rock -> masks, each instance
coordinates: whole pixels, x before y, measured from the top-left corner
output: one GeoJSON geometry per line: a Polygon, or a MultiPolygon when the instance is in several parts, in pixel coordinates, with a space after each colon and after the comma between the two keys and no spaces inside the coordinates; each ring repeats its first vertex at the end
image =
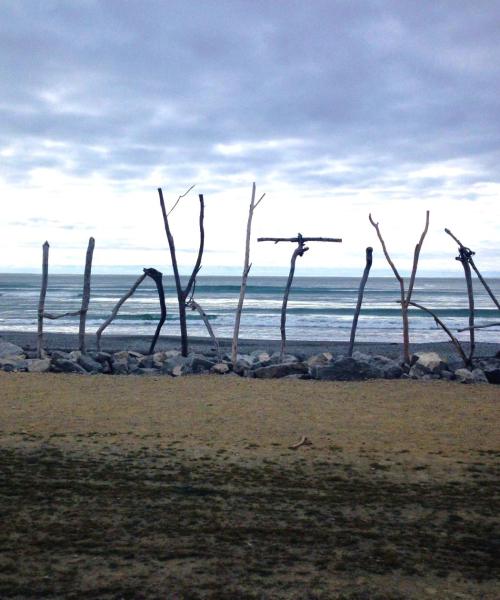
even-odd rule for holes
{"type": "Polygon", "coordinates": [[[27,359],[25,359],[23,355],[19,356],[11,356],[0,358],[0,369],[1,369],[7,372],[20,371],[26,371],[28,364],[27,359]]]}
{"type": "Polygon", "coordinates": [[[144,356],[138,360],[137,365],[138,368],[145,369],[143,368],[149,369],[153,368],[154,363],[154,359],[152,355],[146,355],[144,356]]]}
{"type": "Polygon", "coordinates": [[[56,358],[51,358],[51,370],[55,372],[62,373],[76,373],[85,374],[87,373],[84,368],[77,363],[65,358],[56,358]]]}
{"type": "Polygon", "coordinates": [[[25,362],[27,362],[27,368],[28,372],[43,373],[49,371],[51,366],[51,360],[48,358],[42,359],[38,359],[29,359],[25,362]]]}
{"type": "Polygon", "coordinates": [[[82,356],[82,352],[78,350],[73,350],[75,351],[71,351],[68,355],[68,359],[74,362],[79,362],[80,357],[82,356]]]}
{"type": "Polygon", "coordinates": [[[188,357],[184,357],[180,354],[167,359],[164,363],[161,369],[162,373],[177,376],[190,372],[189,359],[188,357]]]}
{"type": "Polygon", "coordinates": [[[188,357],[188,362],[185,364],[190,367],[190,372],[195,373],[202,373],[210,370],[216,363],[216,361],[208,359],[203,355],[193,354],[188,357]]]}
{"type": "Polygon", "coordinates": [[[282,358],[280,352],[275,352],[271,355],[270,359],[272,364],[283,364],[287,363],[300,362],[298,357],[294,355],[288,354],[284,354],[282,358]]]}
{"type": "Polygon", "coordinates": [[[181,352],[177,350],[170,350],[163,352],[165,359],[173,358],[179,356],[181,356],[181,352]]]}
{"type": "Polygon", "coordinates": [[[478,384],[485,383],[489,383],[489,381],[486,376],[483,370],[479,368],[472,369],[473,383],[478,384]]]}
{"type": "Polygon", "coordinates": [[[226,363],[216,363],[211,367],[210,372],[221,375],[223,375],[231,371],[228,364],[226,363]]]}
{"type": "Polygon", "coordinates": [[[455,377],[458,383],[462,383],[466,384],[469,383],[473,383],[473,376],[471,371],[465,368],[460,368],[462,369],[457,369],[455,372],[455,377]]]}
{"type": "Polygon", "coordinates": [[[271,364],[271,357],[268,352],[259,350],[251,353],[250,355],[252,359],[252,364],[255,366],[263,367],[267,366],[271,364]]]}
{"type": "Polygon", "coordinates": [[[489,383],[494,384],[500,384],[500,358],[491,358],[487,359],[482,359],[476,362],[483,371],[489,383]]]}
{"type": "Polygon", "coordinates": [[[53,359],[61,359],[70,360],[69,353],[62,351],[58,350],[54,350],[50,353],[50,357],[53,359]]]}
{"type": "Polygon", "coordinates": [[[86,371],[94,374],[103,372],[103,365],[99,362],[95,360],[89,355],[80,353],[80,357],[77,361],[79,365],[83,367],[86,371]]]}
{"type": "Polygon", "coordinates": [[[306,363],[302,363],[294,362],[296,363],[287,362],[289,363],[274,364],[264,367],[256,368],[253,372],[254,377],[266,379],[281,378],[292,375],[299,375],[308,374],[308,367],[306,363]]]}
{"type": "Polygon", "coordinates": [[[23,348],[12,343],[4,340],[0,339],[0,358],[15,357],[24,357],[24,352],[23,348]]]}
{"type": "Polygon", "coordinates": [[[423,352],[418,354],[413,355],[411,362],[413,368],[418,364],[418,369],[414,372],[431,373],[438,373],[444,370],[448,370],[448,365],[436,352],[423,352]]]}
{"type": "Polygon", "coordinates": [[[328,364],[332,362],[334,358],[332,353],[328,352],[324,352],[319,354],[310,356],[306,362],[309,367],[319,366],[323,366],[328,364]]]}
{"type": "Polygon", "coordinates": [[[111,358],[111,369],[113,374],[122,375],[130,373],[129,364],[129,355],[128,351],[121,351],[113,354],[111,358]]]}
{"type": "Polygon", "coordinates": [[[401,378],[404,372],[400,364],[396,361],[382,355],[376,355],[371,357],[369,362],[381,371],[382,375],[385,379],[396,379],[401,378]]]}
{"type": "Polygon", "coordinates": [[[252,361],[251,357],[247,355],[246,357],[242,356],[234,363],[233,368],[233,372],[239,375],[245,376],[248,372],[248,371],[252,369],[252,361]]]}
{"type": "Polygon", "coordinates": [[[340,357],[327,366],[316,366],[311,368],[311,375],[314,379],[348,381],[372,379],[383,377],[381,370],[365,360],[357,360],[352,357],[340,357]]]}

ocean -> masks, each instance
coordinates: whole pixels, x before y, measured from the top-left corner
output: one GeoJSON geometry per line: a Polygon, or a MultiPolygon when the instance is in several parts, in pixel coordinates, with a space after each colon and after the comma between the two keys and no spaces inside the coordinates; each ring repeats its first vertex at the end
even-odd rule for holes
{"type": "MultiPolygon", "coordinates": [[[[287,313],[287,338],[291,340],[345,341],[349,339],[352,319],[357,299],[359,279],[348,277],[295,277],[290,295],[287,313]]],[[[399,288],[395,278],[369,278],[358,326],[356,341],[401,342],[401,315],[398,303],[399,288]]],[[[240,331],[240,338],[259,339],[280,339],[280,314],[286,277],[250,277],[240,331]]],[[[0,331],[36,331],[40,276],[29,274],[0,274],[0,331]]],[[[440,278],[417,278],[412,299],[436,312],[453,332],[468,324],[468,305],[464,279],[440,278]]],[[[198,276],[195,299],[205,309],[217,337],[232,338],[235,314],[241,278],[228,276],[198,276]]],[[[148,278],[122,307],[116,319],[104,334],[137,335],[153,335],[159,316],[159,304],[155,284],[148,278]]],[[[92,276],[92,291],[87,323],[87,333],[95,332],[110,313],[116,302],[130,287],[138,277],[131,275],[97,275],[92,276]]],[[[62,313],[79,309],[82,295],[82,275],[49,275],[46,312],[62,313]]],[[[411,341],[416,342],[447,341],[447,336],[427,314],[413,308],[410,313],[411,341]]],[[[477,325],[500,321],[500,313],[476,279],[474,283],[477,325]]],[[[173,277],[164,277],[167,316],[162,335],[179,335],[179,322],[173,277]]],[[[71,317],[53,321],[45,320],[45,330],[49,332],[77,333],[79,317],[71,317]]],[[[195,336],[207,336],[205,326],[197,313],[188,311],[188,332],[195,336]]],[[[500,343],[500,327],[476,331],[477,341],[500,343]]],[[[490,279],[489,283],[496,296],[500,298],[500,279],[490,279]]],[[[468,340],[468,332],[457,334],[458,339],[468,340]]]]}

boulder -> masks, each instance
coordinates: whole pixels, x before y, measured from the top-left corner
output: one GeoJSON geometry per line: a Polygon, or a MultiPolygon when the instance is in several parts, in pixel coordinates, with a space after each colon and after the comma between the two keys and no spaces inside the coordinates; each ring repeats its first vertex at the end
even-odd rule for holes
{"type": "Polygon", "coordinates": [[[328,352],[324,352],[319,354],[310,356],[306,362],[309,367],[324,366],[332,362],[334,358],[332,353],[328,352]]]}
{"type": "Polygon", "coordinates": [[[30,372],[40,373],[49,372],[51,365],[51,361],[49,358],[39,359],[34,359],[29,359],[25,362],[27,362],[27,370],[30,372]]]}
{"type": "Polygon", "coordinates": [[[482,369],[489,383],[494,384],[500,384],[500,358],[490,358],[488,359],[482,359],[477,362],[478,366],[482,369]]]}
{"type": "Polygon", "coordinates": [[[489,381],[486,376],[483,370],[479,368],[472,369],[473,383],[477,384],[484,383],[489,383],[489,381]]]}
{"type": "Polygon", "coordinates": [[[455,378],[458,383],[465,383],[463,384],[473,383],[473,375],[471,371],[465,368],[460,368],[455,371],[455,378]]]}
{"type": "Polygon", "coordinates": [[[275,352],[271,355],[270,359],[272,364],[283,364],[288,363],[301,362],[297,356],[289,354],[284,354],[282,358],[280,352],[275,352]]]}
{"type": "Polygon", "coordinates": [[[168,374],[174,376],[178,376],[190,372],[189,358],[183,356],[179,354],[166,360],[163,365],[161,370],[163,374],[168,374]]]}
{"type": "Polygon", "coordinates": [[[340,357],[327,366],[316,366],[311,368],[311,375],[313,379],[348,381],[372,379],[383,377],[381,370],[373,365],[369,362],[364,360],[358,360],[353,357],[340,357]]]}
{"type": "Polygon", "coordinates": [[[113,374],[123,375],[130,373],[129,364],[129,355],[128,351],[121,351],[113,354],[111,358],[111,369],[113,374]]]}
{"type": "Polygon", "coordinates": [[[418,365],[416,372],[423,373],[439,373],[444,370],[448,370],[448,364],[435,352],[421,352],[423,353],[413,354],[411,362],[412,368],[418,365]]]}
{"type": "Polygon", "coordinates": [[[212,366],[210,370],[211,373],[220,374],[218,375],[223,375],[230,372],[230,369],[228,364],[223,362],[221,363],[217,363],[212,366]]]}
{"type": "Polygon", "coordinates": [[[233,368],[233,372],[239,375],[244,376],[248,373],[248,371],[252,369],[252,360],[250,356],[246,355],[241,355],[243,356],[238,355],[238,360],[234,363],[233,368]]]}
{"type": "Polygon", "coordinates": [[[26,371],[28,366],[27,359],[25,359],[23,355],[19,356],[11,356],[0,358],[0,369],[8,372],[19,371],[26,371]]]}
{"type": "Polygon", "coordinates": [[[263,367],[267,366],[271,364],[271,357],[268,352],[259,350],[251,353],[250,355],[252,359],[252,364],[257,367],[263,367]]]}
{"type": "Polygon", "coordinates": [[[0,358],[13,357],[24,357],[24,350],[19,346],[10,342],[0,339],[0,358]]]}
{"type": "Polygon", "coordinates": [[[253,370],[253,376],[257,378],[269,379],[286,377],[292,375],[301,375],[308,374],[309,369],[306,363],[298,362],[293,363],[289,362],[288,363],[274,364],[253,370]]]}
{"type": "Polygon", "coordinates": [[[86,371],[93,374],[102,373],[103,371],[103,365],[99,362],[95,360],[89,355],[80,353],[80,356],[77,361],[79,365],[83,367],[86,371]]]}
{"type": "Polygon", "coordinates": [[[190,373],[201,373],[209,371],[216,363],[216,361],[208,359],[204,355],[196,354],[192,354],[188,356],[188,362],[185,364],[190,367],[190,373]]]}
{"type": "Polygon", "coordinates": [[[85,374],[87,373],[84,368],[77,363],[65,358],[56,358],[51,358],[51,370],[58,373],[76,373],[85,374]]]}
{"type": "Polygon", "coordinates": [[[396,361],[385,356],[381,355],[376,355],[371,357],[369,361],[374,367],[380,370],[383,378],[388,379],[399,379],[403,375],[404,371],[400,364],[396,361]]]}

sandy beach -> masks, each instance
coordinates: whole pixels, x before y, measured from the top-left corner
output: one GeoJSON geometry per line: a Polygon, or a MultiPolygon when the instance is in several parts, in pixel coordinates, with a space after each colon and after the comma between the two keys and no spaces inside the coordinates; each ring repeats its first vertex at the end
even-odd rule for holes
{"type": "Polygon", "coordinates": [[[248,380],[232,376],[153,377],[81,376],[46,374],[0,373],[0,451],[1,455],[0,594],[2,598],[64,597],[69,598],[381,598],[496,598],[498,579],[496,515],[498,510],[499,394],[497,386],[462,386],[448,382],[378,381],[359,383],[248,380]],[[291,449],[305,435],[310,443],[291,449]]]}

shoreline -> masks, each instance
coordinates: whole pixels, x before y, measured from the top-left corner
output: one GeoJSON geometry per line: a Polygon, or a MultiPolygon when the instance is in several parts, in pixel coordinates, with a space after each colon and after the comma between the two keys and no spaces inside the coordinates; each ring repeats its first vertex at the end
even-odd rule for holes
{"type": "MultiPolygon", "coordinates": [[[[346,341],[331,341],[289,340],[286,347],[287,353],[308,356],[328,351],[335,356],[345,355],[350,343],[346,341]]],[[[122,350],[133,350],[144,354],[148,352],[152,336],[136,335],[110,335],[101,337],[101,350],[108,352],[114,352],[122,350]]],[[[402,343],[377,341],[355,343],[354,350],[372,355],[380,354],[395,359],[402,356],[402,343]]],[[[75,350],[78,346],[78,334],[44,332],[45,347],[50,350],[75,350]]],[[[436,342],[410,343],[410,352],[436,352],[445,359],[458,356],[450,341],[436,342]]],[[[246,354],[257,350],[280,351],[281,340],[239,339],[239,354],[246,354]]],[[[36,349],[37,339],[36,332],[0,331],[0,338],[31,350],[36,349]]],[[[210,337],[189,337],[189,351],[203,353],[214,347],[210,337]]],[[[154,351],[161,351],[180,349],[180,336],[160,336],[154,351]]],[[[487,342],[476,342],[476,357],[490,357],[500,350],[500,344],[487,342]]],[[[219,343],[222,353],[231,352],[232,339],[220,338],[219,343]]],[[[87,335],[87,349],[91,351],[95,350],[95,335],[87,335]]]]}

